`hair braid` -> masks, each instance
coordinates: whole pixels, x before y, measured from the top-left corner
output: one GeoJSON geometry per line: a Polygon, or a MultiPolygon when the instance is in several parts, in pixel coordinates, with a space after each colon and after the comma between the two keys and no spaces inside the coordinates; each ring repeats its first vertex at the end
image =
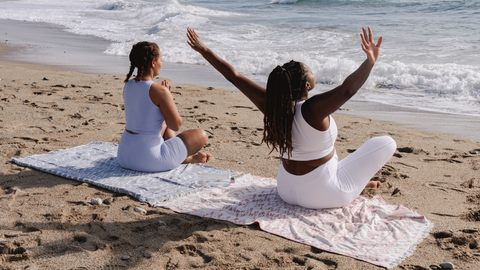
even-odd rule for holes
{"type": "Polygon", "coordinates": [[[278,150],[282,156],[285,152],[290,159],[293,148],[291,137],[292,124],[296,111],[296,104],[299,99],[306,82],[306,70],[301,63],[292,60],[281,67],[277,66],[270,74],[268,79],[266,91],[266,106],[264,118],[264,130],[262,142],[265,142],[272,150],[278,150]]]}
{"type": "Polygon", "coordinates": [[[152,60],[156,60],[160,55],[160,51],[158,45],[155,43],[144,41],[143,42],[139,42],[133,45],[129,55],[130,65],[130,69],[125,80],[125,84],[129,80],[133,73],[135,68],[137,68],[137,73],[134,81],[139,81],[139,78],[152,60]]]}
{"type": "Polygon", "coordinates": [[[132,75],[134,71],[135,67],[132,65],[130,65],[130,68],[129,73],[128,73],[124,82],[127,83],[130,78],[132,75]]]}

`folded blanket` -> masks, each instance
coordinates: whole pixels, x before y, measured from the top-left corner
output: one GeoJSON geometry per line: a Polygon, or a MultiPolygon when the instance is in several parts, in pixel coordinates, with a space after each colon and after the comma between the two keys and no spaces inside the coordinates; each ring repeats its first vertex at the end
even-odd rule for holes
{"type": "Polygon", "coordinates": [[[135,198],[144,203],[155,205],[164,200],[194,191],[202,187],[194,183],[196,175],[225,174],[237,175],[241,173],[235,171],[222,169],[202,164],[184,164],[170,171],[153,173],[149,173],[134,171],[122,168],[118,163],[117,158],[117,144],[104,142],[93,142],[89,144],[46,154],[12,159],[15,163],[21,166],[31,167],[43,171],[91,184],[117,192],[127,194],[135,198]]]}
{"type": "Polygon", "coordinates": [[[225,188],[215,188],[203,189],[196,192],[161,203],[158,205],[178,212],[227,221],[241,225],[247,225],[258,222],[261,229],[274,234],[327,251],[351,257],[384,267],[391,268],[397,265],[414,251],[416,245],[426,237],[433,226],[426,218],[402,206],[389,205],[378,195],[371,199],[359,197],[349,205],[341,208],[314,210],[287,204],[278,196],[275,179],[246,175],[237,179],[235,183],[225,188]]]}

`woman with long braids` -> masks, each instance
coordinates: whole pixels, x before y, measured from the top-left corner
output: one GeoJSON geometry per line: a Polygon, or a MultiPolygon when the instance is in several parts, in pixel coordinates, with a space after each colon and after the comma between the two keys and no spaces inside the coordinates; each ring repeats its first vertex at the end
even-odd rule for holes
{"type": "Polygon", "coordinates": [[[212,155],[198,152],[206,144],[207,136],[204,130],[200,129],[187,130],[175,136],[175,131],[179,131],[182,121],[170,92],[171,88],[168,81],[164,80],[159,84],[153,83],[153,78],[158,75],[162,65],[162,57],[157,44],[148,42],[139,42],[133,46],[129,55],[130,63],[130,70],[126,78],[123,93],[126,121],[126,125],[118,149],[118,161],[122,167],[138,171],[153,172],[170,170],[178,166],[182,163],[206,163],[212,155]],[[137,73],[134,79],[130,79],[136,67],[137,73]]]}
{"type": "Polygon", "coordinates": [[[368,26],[368,32],[363,28],[361,47],[368,57],[355,72],[348,76],[342,84],[332,90],[308,98],[309,91],[315,87],[315,77],[309,68],[302,63],[291,61],[275,68],[269,75],[266,89],[256,84],[239,73],[230,65],[206,47],[197,33],[191,29],[187,30],[188,44],[201,55],[228,80],[232,83],[253,102],[264,115],[264,128],[263,141],[273,150],[279,150],[282,162],[277,174],[277,186],[280,197],[288,203],[314,209],[342,207],[353,201],[365,187],[378,187],[380,182],[370,180],[374,175],[392,156],[396,148],[395,140],[387,136],[372,138],[354,152],[339,162],[334,146],[337,135],[337,127],[331,115],[354,95],[366,81],[379,55],[382,36],[375,45],[372,30],[368,26]]]}

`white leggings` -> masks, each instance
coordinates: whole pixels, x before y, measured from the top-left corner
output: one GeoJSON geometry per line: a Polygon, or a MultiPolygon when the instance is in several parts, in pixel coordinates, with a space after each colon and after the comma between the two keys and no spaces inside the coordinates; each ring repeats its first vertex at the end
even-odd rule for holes
{"type": "Polygon", "coordinates": [[[137,134],[132,134],[124,130],[117,152],[117,158],[120,165],[125,168],[138,171],[149,172],[157,172],[170,170],[177,167],[187,158],[188,154],[187,148],[181,138],[177,137],[172,138],[165,141],[160,134],[151,135],[137,134]]]}
{"type": "Polygon", "coordinates": [[[310,172],[304,175],[294,175],[287,172],[281,164],[277,174],[277,186],[280,197],[287,203],[313,209],[332,208],[345,206],[357,198],[370,180],[375,174],[392,156],[396,148],[396,143],[391,137],[387,136],[373,138],[369,140],[354,152],[339,162],[336,152],[332,159],[310,172]]]}

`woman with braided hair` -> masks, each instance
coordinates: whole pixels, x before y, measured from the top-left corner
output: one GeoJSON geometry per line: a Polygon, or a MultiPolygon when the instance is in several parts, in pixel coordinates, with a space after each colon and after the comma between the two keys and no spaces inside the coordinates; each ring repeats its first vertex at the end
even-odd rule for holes
{"type": "Polygon", "coordinates": [[[148,42],[139,42],[133,46],[129,56],[131,65],[130,70],[126,78],[123,93],[126,121],[126,125],[119,146],[117,155],[119,163],[122,167],[138,171],[155,172],[171,170],[183,163],[206,163],[212,155],[198,152],[206,144],[207,136],[204,130],[200,129],[187,130],[175,136],[175,131],[179,131],[182,121],[170,92],[171,88],[168,81],[164,80],[159,84],[153,83],[153,78],[158,75],[162,65],[161,53],[157,44],[148,42]],[[130,78],[137,67],[137,74],[134,79],[130,78]]]}
{"type": "Polygon", "coordinates": [[[365,187],[377,188],[380,182],[370,180],[374,175],[392,156],[396,148],[395,140],[387,136],[372,138],[353,153],[339,162],[334,146],[337,135],[337,127],[334,120],[330,115],[346,102],[357,92],[367,79],[379,55],[382,36],[375,45],[372,30],[368,26],[368,33],[363,27],[362,41],[361,46],[367,57],[357,70],[347,77],[342,84],[331,90],[308,98],[308,94],[315,86],[315,78],[311,70],[302,63],[291,61],[275,68],[269,75],[266,89],[262,87],[240,74],[230,65],[206,47],[197,33],[189,28],[187,32],[188,44],[199,53],[228,80],[232,83],[253,102],[264,115],[264,128],[263,141],[273,150],[278,150],[282,161],[277,174],[277,187],[280,197],[288,203],[314,209],[342,207],[353,201],[365,187]]]}

